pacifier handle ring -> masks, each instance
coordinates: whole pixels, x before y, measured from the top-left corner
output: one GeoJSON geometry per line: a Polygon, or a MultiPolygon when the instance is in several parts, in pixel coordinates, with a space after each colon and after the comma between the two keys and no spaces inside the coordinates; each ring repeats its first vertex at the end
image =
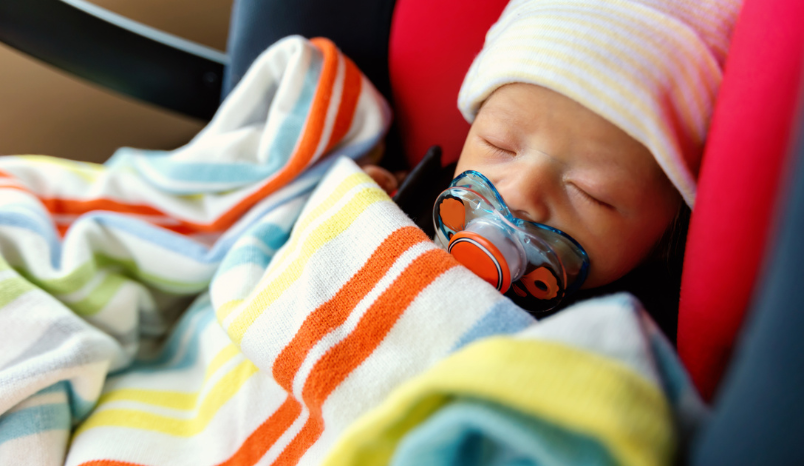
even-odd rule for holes
{"type": "Polygon", "coordinates": [[[494,244],[482,236],[470,231],[461,231],[454,235],[450,241],[447,250],[460,262],[474,273],[489,283],[502,293],[507,292],[511,285],[511,274],[509,266],[504,256],[494,244]]]}

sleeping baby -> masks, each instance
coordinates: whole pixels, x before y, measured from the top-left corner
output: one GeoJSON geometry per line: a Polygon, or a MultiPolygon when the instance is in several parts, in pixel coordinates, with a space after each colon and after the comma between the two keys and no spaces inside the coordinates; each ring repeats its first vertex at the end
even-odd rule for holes
{"type": "MultiPolygon", "coordinates": [[[[617,0],[573,1],[513,0],[487,34],[485,44],[465,77],[457,103],[464,117],[472,124],[455,171],[456,179],[435,204],[436,238],[468,267],[530,310],[551,310],[573,290],[597,288],[617,281],[642,265],[661,256],[683,256],[683,248],[670,247],[673,242],[683,244],[686,221],[695,199],[695,182],[707,130],[740,0],[617,0]]],[[[366,171],[390,190],[395,188],[395,179],[375,166],[366,171]]]]}

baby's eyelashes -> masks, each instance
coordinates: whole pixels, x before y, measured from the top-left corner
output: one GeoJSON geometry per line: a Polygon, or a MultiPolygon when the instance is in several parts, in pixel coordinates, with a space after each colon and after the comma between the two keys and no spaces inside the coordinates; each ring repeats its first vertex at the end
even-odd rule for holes
{"type": "Polygon", "coordinates": [[[480,139],[486,147],[493,153],[496,155],[512,157],[516,155],[516,152],[506,148],[502,147],[483,138],[480,139]]]}
{"type": "Polygon", "coordinates": [[[577,185],[570,182],[565,184],[568,186],[568,190],[572,191],[573,195],[581,199],[581,201],[593,206],[593,207],[597,207],[610,210],[617,210],[614,206],[608,203],[603,201],[587,192],[587,191],[577,185]]]}

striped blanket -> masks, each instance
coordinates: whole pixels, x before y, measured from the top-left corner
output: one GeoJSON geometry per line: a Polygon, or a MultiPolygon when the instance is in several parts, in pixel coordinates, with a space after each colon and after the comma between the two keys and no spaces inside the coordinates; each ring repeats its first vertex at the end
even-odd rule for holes
{"type": "Polygon", "coordinates": [[[277,43],[260,57],[205,130],[183,148],[167,153],[122,149],[105,167],[42,157],[3,157],[0,167],[0,464],[94,466],[304,464],[471,464],[497,464],[523,448],[535,458],[584,451],[559,464],[669,464],[677,441],[676,420],[698,420],[701,407],[657,333],[632,299],[623,296],[581,306],[540,324],[433,244],[351,159],[367,154],[378,142],[390,123],[386,104],[350,61],[327,40],[292,37],[277,43]],[[460,432],[480,432],[478,421],[490,438],[511,440],[509,447],[445,462],[444,448],[466,453],[460,432]]]}

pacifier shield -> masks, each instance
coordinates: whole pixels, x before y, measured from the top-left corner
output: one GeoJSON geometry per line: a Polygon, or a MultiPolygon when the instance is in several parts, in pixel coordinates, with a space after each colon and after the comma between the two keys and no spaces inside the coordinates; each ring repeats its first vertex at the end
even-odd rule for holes
{"type": "Polygon", "coordinates": [[[449,243],[448,250],[457,260],[477,275],[504,293],[509,289],[511,282],[509,266],[505,258],[496,246],[482,236],[470,231],[462,231],[453,236],[449,243]]]}

